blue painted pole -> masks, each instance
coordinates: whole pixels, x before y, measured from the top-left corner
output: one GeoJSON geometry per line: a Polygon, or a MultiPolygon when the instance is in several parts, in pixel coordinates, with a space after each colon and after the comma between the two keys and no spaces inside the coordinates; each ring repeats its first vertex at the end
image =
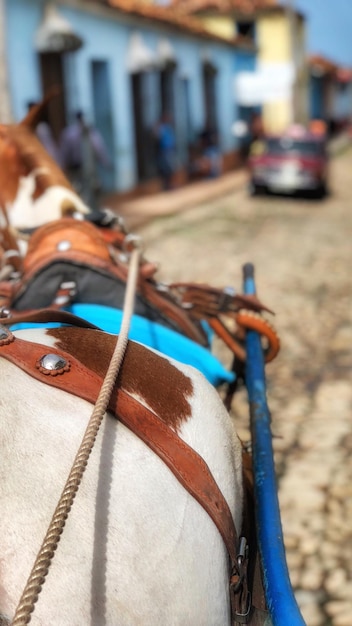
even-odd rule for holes
{"type": "MultiPolygon", "coordinates": [[[[296,601],[291,584],[287,567],[279,505],[273,454],[272,437],[270,423],[270,414],[266,398],[266,386],[264,360],[260,336],[256,331],[249,330],[246,334],[246,347],[247,355],[245,376],[250,408],[250,416],[254,477],[254,491],[256,512],[257,534],[262,566],[265,595],[273,626],[306,626],[296,601]]],[[[244,292],[248,295],[256,294],[253,265],[248,263],[243,268],[244,292]]]]}

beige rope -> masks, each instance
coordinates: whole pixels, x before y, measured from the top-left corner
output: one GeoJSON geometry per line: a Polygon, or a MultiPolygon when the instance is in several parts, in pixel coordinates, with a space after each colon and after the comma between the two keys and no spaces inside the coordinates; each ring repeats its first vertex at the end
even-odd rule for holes
{"type": "Polygon", "coordinates": [[[36,602],[46,577],[66,521],[84,472],[100,426],[107,408],[112,391],[127,347],[130,322],[133,311],[138,274],[140,255],[140,247],[133,241],[133,249],[131,253],[122,320],[120,332],[110,364],[79,449],[74,461],[65,486],[53,516],[20,600],[11,626],[23,626],[29,623],[36,602]]]}

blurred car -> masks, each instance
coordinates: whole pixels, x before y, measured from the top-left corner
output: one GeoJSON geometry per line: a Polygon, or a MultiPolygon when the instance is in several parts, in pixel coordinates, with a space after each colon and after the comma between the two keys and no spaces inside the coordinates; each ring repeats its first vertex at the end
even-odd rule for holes
{"type": "Polygon", "coordinates": [[[296,130],[281,136],[268,136],[254,142],[251,148],[248,162],[250,175],[249,186],[250,195],[268,191],[281,194],[293,194],[299,192],[311,195],[318,198],[322,198],[328,193],[328,157],[325,134],[315,133],[302,130],[296,130]]]}

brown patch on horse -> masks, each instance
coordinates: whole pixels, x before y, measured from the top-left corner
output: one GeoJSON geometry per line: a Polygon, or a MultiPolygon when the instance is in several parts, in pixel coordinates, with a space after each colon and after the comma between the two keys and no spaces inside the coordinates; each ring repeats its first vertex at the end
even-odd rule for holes
{"type": "Polygon", "coordinates": [[[31,173],[35,170],[39,170],[36,178],[36,187],[33,195],[34,199],[40,197],[47,188],[54,185],[57,185],[74,191],[72,186],[60,168],[47,152],[44,147],[31,129],[25,125],[20,124],[18,125],[11,125],[4,127],[7,142],[16,148],[17,154],[17,160],[20,165],[20,175],[25,176],[31,173]]]}
{"type": "MultiPolygon", "coordinates": [[[[193,393],[193,384],[190,378],[185,375],[165,358],[134,342],[129,341],[118,379],[118,385],[131,394],[141,397],[151,410],[172,427],[176,429],[191,416],[191,408],[189,400],[193,393]]],[[[107,371],[116,343],[116,337],[101,331],[71,327],[47,329],[47,334],[55,338],[57,348],[69,353],[93,371],[103,377],[107,371]]]]}
{"type": "MultiPolygon", "coordinates": [[[[22,259],[19,248],[17,239],[15,234],[11,228],[8,224],[4,228],[0,227],[0,266],[10,265],[17,271],[23,271],[23,266],[22,259]]],[[[7,222],[7,216],[5,210],[3,214],[6,222],[7,222]]],[[[2,210],[0,205],[0,207],[0,213],[2,210]]]]}
{"type": "Polygon", "coordinates": [[[22,174],[22,169],[15,142],[8,137],[7,130],[8,127],[0,125],[0,203],[4,210],[5,210],[8,203],[12,203],[17,195],[19,179],[22,174]]]}

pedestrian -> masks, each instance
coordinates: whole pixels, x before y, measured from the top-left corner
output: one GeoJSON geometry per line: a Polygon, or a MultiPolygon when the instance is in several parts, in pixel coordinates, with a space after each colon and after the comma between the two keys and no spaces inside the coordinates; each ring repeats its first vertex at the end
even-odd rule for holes
{"type": "Polygon", "coordinates": [[[172,181],[176,166],[176,141],[174,129],[171,121],[171,117],[168,112],[163,112],[155,128],[154,133],[156,141],[156,158],[158,173],[161,177],[164,190],[170,190],[172,187],[172,181]]]}
{"type": "Polygon", "coordinates": [[[99,209],[99,201],[102,189],[98,171],[98,165],[100,164],[107,168],[111,167],[111,161],[104,141],[101,135],[97,129],[87,123],[82,112],[78,111],[75,116],[75,121],[63,130],[60,140],[60,155],[63,168],[76,190],[83,200],[94,210],[99,209]]]}
{"type": "Polygon", "coordinates": [[[204,163],[204,178],[216,178],[221,175],[223,165],[222,160],[222,156],[220,151],[216,132],[210,128],[206,127],[200,134],[201,149],[202,159],[204,163]]]}

